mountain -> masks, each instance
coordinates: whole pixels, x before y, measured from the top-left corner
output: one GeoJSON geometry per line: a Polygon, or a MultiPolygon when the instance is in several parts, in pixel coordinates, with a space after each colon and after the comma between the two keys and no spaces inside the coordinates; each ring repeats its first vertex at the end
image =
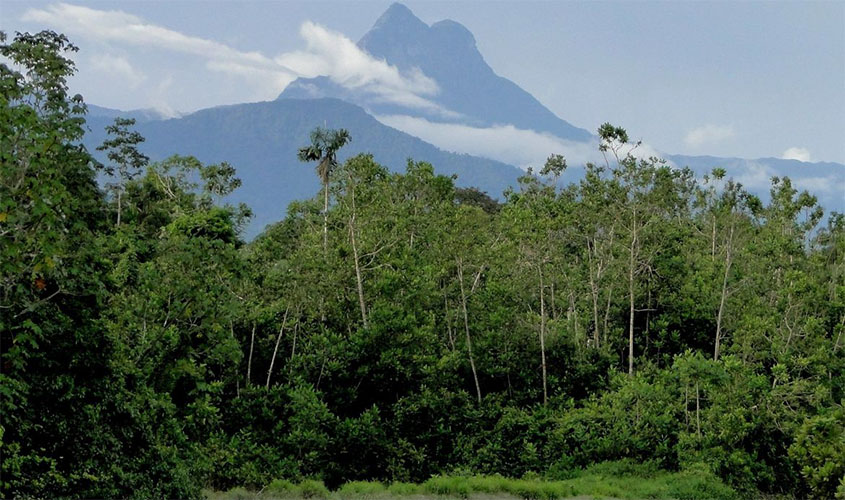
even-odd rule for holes
{"type": "Polygon", "coordinates": [[[290,84],[280,95],[279,99],[292,98],[334,97],[357,103],[375,115],[403,114],[435,121],[485,127],[510,124],[517,128],[549,133],[563,139],[577,141],[589,141],[592,136],[588,131],[578,128],[559,118],[530,94],[511,81],[495,74],[478,50],[474,36],[463,25],[451,20],[440,21],[429,26],[419,19],[406,6],[395,3],[378,19],[370,31],[358,41],[358,46],[376,59],[383,59],[406,75],[419,71],[436,83],[439,90],[427,98],[439,106],[440,110],[389,103],[358,88],[345,88],[326,77],[300,78],[290,84]]]}
{"type": "MultiPolygon", "coordinates": [[[[431,163],[437,173],[446,175],[457,174],[457,185],[477,187],[495,197],[499,197],[505,188],[513,184],[522,171],[512,166],[497,161],[443,151],[419,139],[382,124],[358,106],[335,99],[289,99],[218,107],[202,110],[179,118],[138,122],[135,128],[147,139],[139,148],[154,161],[163,159],[173,154],[194,155],[203,162],[214,163],[226,161],[235,166],[243,184],[230,198],[230,202],[246,202],[255,214],[246,236],[251,238],[268,224],[282,219],[290,201],[310,197],[318,192],[320,185],[312,166],[297,161],[297,149],[309,143],[309,134],[314,127],[345,128],[350,131],[353,141],[337,154],[340,161],[359,152],[371,152],[376,161],[395,171],[403,171],[409,158],[431,163]]],[[[85,144],[92,152],[105,138],[104,127],[112,122],[114,117],[101,113],[89,115],[85,144]]]]}
{"type": "MultiPolygon", "coordinates": [[[[588,132],[563,121],[511,81],[496,75],[480,54],[472,34],[460,24],[449,20],[427,25],[401,4],[393,4],[357,44],[373,57],[390,63],[405,75],[423,74],[436,82],[438,91],[427,97],[437,109],[391,103],[361,87],[346,87],[326,76],[295,81],[274,101],[218,107],[171,119],[154,110],[121,111],[89,105],[89,132],[84,141],[91,151],[105,139],[103,128],[119,115],[137,118],[137,130],[148,139],[140,148],[155,161],[176,153],[193,155],[205,162],[228,161],[236,167],[244,184],[229,201],[247,203],[256,215],[246,234],[251,238],[267,224],[282,218],[290,201],[309,197],[317,193],[320,185],[311,165],[300,164],[296,158],[298,148],[308,143],[310,131],[317,126],[349,129],[353,142],[340,151],[340,160],[362,151],[372,153],[377,161],[394,170],[403,170],[408,158],[432,163],[439,174],[458,174],[458,185],[478,187],[496,198],[522,174],[520,169],[499,161],[446,152],[423,140],[385,125],[370,114],[381,115],[404,115],[444,123],[483,127],[505,124],[554,136],[577,146],[576,150],[595,152],[595,138],[588,132]]],[[[665,157],[679,167],[688,166],[701,176],[718,166],[726,169],[729,175],[765,199],[773,176],[790,176],[797,188],[810,190],[827,210],[845,211],[845,165],[833,163],[810,163],[772,158],[748,159],[672,155],[665,157]]],[[[552,153],[568,153],[546,143],[531,145],[520,139],[507,145],[523,150],[533,147],[543,158],[552,153]]],[[[577,182],[582,172],[570,154],[571,167],[561,180],[577,182]]]]}

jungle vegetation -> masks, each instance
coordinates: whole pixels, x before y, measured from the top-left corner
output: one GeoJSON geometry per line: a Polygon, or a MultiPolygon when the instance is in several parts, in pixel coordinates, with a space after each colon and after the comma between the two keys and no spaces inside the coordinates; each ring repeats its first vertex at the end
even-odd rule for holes
{"type": "Polygon", "coordinates": [[[324,188],[312,198],[292,203],[283,218],[249,243],[240,236],[250,209],[224,202],[238,184],[235,167],[178,156],[152,163],[140,152],[143,141],[128,120],[116,120],[103,147],[109,160],[101,164],[79,143],[85,131],[85,103],[67,92],[74,47],[64,35],[45,32],[0,40],[0,150],[0,440],[2,496],[12,498],[198,498],[203,488],[221,491],[319,479],[332,488],[356,480],[422,484],[445,475],[571,480],[604,463],[637,464],[655,473],[698,474],[745,496],[761,492],[820,498],[845,497],[845,215],[824,213],[810,193],[798,191],[788,178],[772,178],[770,197],[764,202],[718,168],[702,179],[655,158],[640,158],[624,129],[607,124],[598,129],[604,161],[586,165],[580,182],[558,185],[567,161],[557,154],[497,200],[478,190],[456,188],[452,177],[435,175],[431,164],[409,160],[402,173],[392,172],[363,152],[341,164],[334,160],[337,148],[354,148],[355,131],[315,131],[313,144],[302,144],[303,176],[315,165],[324,188]]]}

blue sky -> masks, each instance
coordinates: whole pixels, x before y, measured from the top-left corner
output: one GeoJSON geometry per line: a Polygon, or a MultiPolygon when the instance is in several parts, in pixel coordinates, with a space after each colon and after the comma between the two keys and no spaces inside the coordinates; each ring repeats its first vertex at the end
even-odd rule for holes
{"type": "MultiPolygon", "coordinates": [[[[463,24],[474,34],[480,51],[495,71],[522,86],[563,119],[592,131],[605,120],[621,126],[665,153],[702,154],[751,158],[788,156],[804,159],[845,163],[845,2],[455,2],[409,1],[404,3],[427,24],[449,17],[463,24]]],[[[294,76],[348,70],[343,62],[356,42],[392,2],[194,1],[65,2],[0,0],[0,29],[9,32],[48,29],[66,32],[82,50],[76,57],[80,72],[71,84],[90,103],[125,109],[148,106],[181,113],[215,105],[273,99],[294,76]]],[[[392,78],[387,68],[364,66],[392,78]]]]}

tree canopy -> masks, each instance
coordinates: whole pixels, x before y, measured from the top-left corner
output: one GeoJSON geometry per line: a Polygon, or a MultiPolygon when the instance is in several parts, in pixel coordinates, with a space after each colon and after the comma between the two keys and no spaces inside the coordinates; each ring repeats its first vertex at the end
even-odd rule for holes
{"type": "Polygon", "coordinates": [[[393,173],[364,153],[337,164],[333,154],[350,140],[348,132],[318,130],[299,158],[317,162],[324,192],[289,205],[286,216],[249,243],[240,234],[250,209],[225,203],[226,196],[239,186],[235,167],[179,156],[149,163],[128,121],[116,121],[104,146],[118,174],[118,188],[104,190],[95,181],[100,166],[78,142],[84,131],[85,103],[67,92],[74,47],[62,34],[46,32],[1,40],[0,82],[0,444],[3,497],[198,498],[202,488],[262,487],[275,479],[321,479],[331,486],[348,480],[423,481],[437,474],[470,473],[561,478],[592,464],[625,459],[720,479],[744,497],[761,492],[828,498],[845,495],[845,221],[841,214],[824,215],[811,193],[799,192],[787,178],[774,178],[766,204],[719,168],[701,180],[656,158],[638,158],[625,129],[605,123],[599,130],[606,163],[586,165],[580,181],[562,186],[557,180],[567,161],[554,154],[539,172],[529,171],[500,201],[478,190],[461,189],[427,163],[409,160],[403,173],[393,173]]]}

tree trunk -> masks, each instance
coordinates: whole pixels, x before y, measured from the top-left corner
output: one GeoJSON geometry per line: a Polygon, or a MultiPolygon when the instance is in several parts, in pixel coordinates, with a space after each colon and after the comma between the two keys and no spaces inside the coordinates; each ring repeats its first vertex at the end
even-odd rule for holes
{"type": "Polygon", "coordinates": [[[454,352],[456,348],[455,345],[455,341],[451,326],[451,322],[449,309],[448,304],[448,300],[444,292],[444,303],[445,317],[444,317],[446,324],[448,337],[452,352],[454,352]]]}
{"type": "Polygon", "coordinates": [[[700,382],[696,381],[695,389],[696,393],[696,417],[697,435],[700,440],[701,434],[700,411],[700,400],[699,383],[700,382]]]}
{"type": "Polygon", "coordinates": [[[273,368],[277,353],[283,333],[287,318],[289,309],[287,305],[284,315],[282,324],[278,334],[268,371],[265,389],[269,389],[270,382],[273,368]]]}
{"type": "Polygon", "coordinates": [[[478,378],[472,350],[472,344],[468,322],[468,316],[466,294],[464,288],[463,269],[461,259],[457,260],[463,314],[467,346],[469,359],[475,385],[477,394],[478,403],[480,404],[482,400],[482,395],[478,378]]]}
{"type": "Polygon", "coordinates": [[[368,326],[366,311],[366,305],[364,295],[362,277],[355,235],[355,205],[354,188],[353,186],[352,199],[352,214],[350,218],[349,227],[351,243],[353,251],[358,296],[363,325],[365,329],[369,327],[368,326]]]}
{"type": "Polygon", "coordinates": [[[599,318],[598,297],[599,291],[595,280],[593,266],[593,261],[591,245],[588,243],[588,252],[589,262],[588,267],[590,282],[591,295],[593,306],[594,326],[593,335],[594,347],[599,348],[600,337],[599,322],[599,318]]]}
{"type": "Polygon", "coordinates": [[[328,212],[329,190],[328,178],[324,183],[324,207],[323,216],[324,220],[323,235],[323,244],[324,254],[327,250],[327,224],[328,212]]]}
{"type": "Polygon", "coordinates": [[[628,372],[629,376],[633,375],[634,355],[634,282],[635,260],[635,248],[637,241],[637,230],[634,226],[630,250],[629,263],[629,319],[629,335],[628,372]]]}
{"type": "Polygon", "coordinates": [[[416,222],[418,214],[417,203],[417,199],[415,195],[414,202],[414,209],[413,218],[414,224],[411,225],[411,231],[409,244],[410,250],[414,250],[414,241],[416,222]]]}
{"type": "Polygon", "coordinates": [[[732,221],[730,228],[728,242],[726,251],[725,266],[721,291],[720,303],[717,315],[717,321],[715,337],[714,360],[718,361],[720,353],[721,333],[721,328],[726,297],[727,293],[727,283],[732,262],[732,243],[734,231],[734,225],[732,221]]]}
{"type": "Polygon", "coordinates": [[[715,213],[712,218],[712,222],[711,245],[711,260],[715,260],[716,245],[715,240],[716,242],[716,218],[715,213]]]}
{"type": "Polygon", "coordinates": [[[121,200],[122,188],[119,188],[117,194],[117,215],[116,226],[120,227],[121,223],[121,200]]]}
{"type": "Polygon", "coordinates": [[[251,385],[251,368],[253,356],[254,344],[256,327],[256,323],[253,324],[251,335],[251,339],[247,370],[246,385],[249,386],[251,385]]]}
{"type": "Polygon", "coordinates": [[[607,341],[607,334],[609,327],[610,308],[611,306],[614,290],[614,286],[611,284],[608,288],[607,298],[603,321],[603,325],[602,330],[603,334],[602,341],[603,343],[607,341]]]}
{"type": "Polygon", "coordinates": [[[547,371],[545,351],[545,311],[544,288],[542,268],[538,266],[540,293],[540,314],[541,318],[540,337],[541,359],[543,393],[543,404],[546,405],[548,397],[547,390],[547,371]]]}
{"type": "Polygon", "coordinates": [[[295,357],[295,353],[297,341],[298,325],[299,327],[298,309],[296,313],[297,316],[297,320],[294,326],[291,353],[289,363],[289,380],[291,375],[293,367],[293,361],[295,357]]]}

